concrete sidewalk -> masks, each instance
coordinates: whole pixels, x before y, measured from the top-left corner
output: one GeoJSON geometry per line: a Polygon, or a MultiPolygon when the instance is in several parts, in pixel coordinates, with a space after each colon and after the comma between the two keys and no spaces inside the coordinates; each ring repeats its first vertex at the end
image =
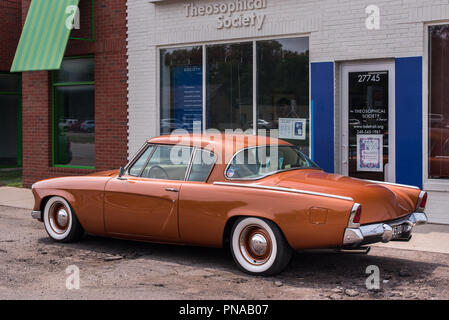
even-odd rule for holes
{"type": "MultiPolygon", "coordinates": [[[[418,226],[414,230],[412,239],[408,242],[394,242],[376,244],[373,246],[410,250],[441,253],[449,254],[449,225],[427,224],[428,225],[418,226]]],[[[30,189],[15,188],[9,187],[0,187],[0,206],[6,206],[25,209],[32,210],[34,205],[34,198],[30,189]]]]}
{"type": "Polygon", "coordinates": [[[34,206],[34,198],[30,189],[21,188],[5,187],[0,187],[0,206],[7,206],[11,207],[27,209],[32,210],[34,206]]]}
{"type": "Polygon", "coordinates": [[[429,224],[424,225],[415,227],[412,234],[412,239],[408,242],[404,242],[392,241],[388,243],[382,243],[374,244],[374,246],[399,249],[423,251],[428,252],[442,253],[449,254],[449,225],[429,224]]]}

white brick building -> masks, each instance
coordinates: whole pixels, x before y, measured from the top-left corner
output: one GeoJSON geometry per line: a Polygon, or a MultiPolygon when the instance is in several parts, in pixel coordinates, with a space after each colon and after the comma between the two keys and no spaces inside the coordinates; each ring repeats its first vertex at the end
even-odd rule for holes
{"type": "Polygon", "coordinates": [[[449,12],[449,0],[385,0],[369,1],[347,0],[224,0],[218,1],[128,0],[129,135],[129,154],[133,154],[145,139],[179,128],[190,130],[198,122],[205,129],[279,129],[290,122],[305,124],[304,133],[290,139],[327,171],[363,178],[415,185],[430,191],[429,208],[431,222],[449,223],[449,150],[449,62],[449,12]]]}

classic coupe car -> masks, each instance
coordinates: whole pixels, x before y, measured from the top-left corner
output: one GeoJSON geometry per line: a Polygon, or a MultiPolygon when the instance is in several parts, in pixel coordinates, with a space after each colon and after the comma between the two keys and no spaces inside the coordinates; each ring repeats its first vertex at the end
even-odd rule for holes
{"type": "Polygon", "coordinates": [[[229,246],[236,263],[244,272],[257,275],[271,275],[281,272],[289,263],[293,250],[316,248],[356,249],[371,243],[410,239],[413,226],[428,222],[424,210],[428,194],[415,187],[389,183],[366,181],[324,172],[295,146],[278,139],[243,135],[184,135],[158,137],[148,141],[126,167],[117,170],[76,177],[55,178],[38,182],[31,187],[35,198],[33,217],[43,222],[49,236],[57,242],[71,242],[79,240],[84,232],[95,235],[151,242],[217,247],[229,246]]]}

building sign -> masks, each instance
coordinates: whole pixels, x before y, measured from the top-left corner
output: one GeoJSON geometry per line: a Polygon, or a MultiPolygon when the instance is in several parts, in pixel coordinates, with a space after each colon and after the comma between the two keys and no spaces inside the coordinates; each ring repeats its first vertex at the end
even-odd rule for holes
{"type": "Polygon", "coordinates": [[[357,171],[378,172],[383,172],[383,135],[357,135],[357,171]]]}
{"type": "Polygon", "coordinates": [[[173,82],[174,90],[173,94],[174,118],[177,122],[176,129],[185,129],[192,133],[195,123],[202,122],[203,103],[202,100],[202,66],[184,66],[182,67],[175,67],[173,70],[173,82]]]}
{"type": "Polygon", "coordinates": [[[217,29],[224,29],[253,27],[258,30],[262,29],[267,15],[259,11],[267,8],[267,0],[237,0],[229,2],[219,2],[202,5],[197,5],[193,3],[186,4],[184,5],[186,17],[211,16],[216,16],[217,23],[216,26],[217,29]]]}
{"type": "Polygon", "coordinates": [[[292,118],[279,118],[279,138],[281,139],[302,140],[306,140],[306,125],[307,121],[306,119],[292,118]]]}

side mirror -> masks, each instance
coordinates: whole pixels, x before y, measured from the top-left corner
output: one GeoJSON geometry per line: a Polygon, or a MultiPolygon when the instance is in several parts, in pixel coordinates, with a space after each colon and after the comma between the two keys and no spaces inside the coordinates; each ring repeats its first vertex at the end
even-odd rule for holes
{"type": "Polygon", "coordinates": [[[124,167],[120,167],[118,178],[120,180],[127,180],[123,178],[122,179],[123,175],[124,177],[125,171],[124,167]]]}

